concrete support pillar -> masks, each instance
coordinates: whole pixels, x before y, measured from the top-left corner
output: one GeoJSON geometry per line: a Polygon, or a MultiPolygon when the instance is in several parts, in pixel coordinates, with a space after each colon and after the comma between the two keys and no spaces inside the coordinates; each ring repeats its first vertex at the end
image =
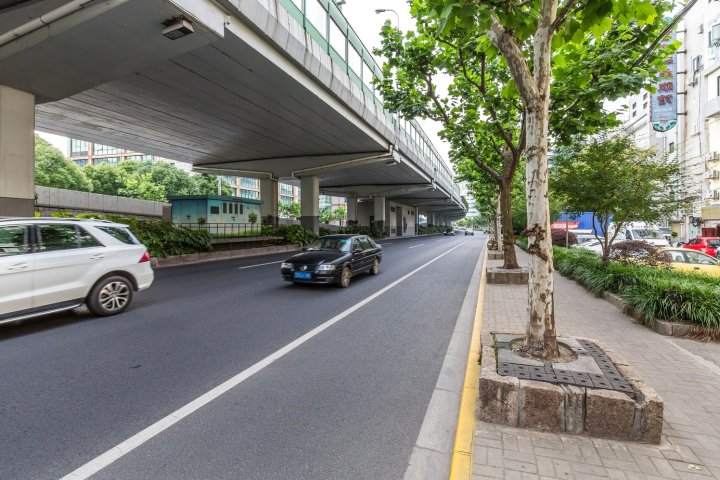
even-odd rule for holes
{"type": "Polygon", "coordinates": [[[417,235],[419,234],[420,215],[420,211],[419,208],[415,207],[415,217],[414,234],[417,235]]]}
{"type": "Polygon", "coordinates": [[[302,177],[300,186],[301,190],[301,225],[316,234],[319,234],[319,217],[320,213],[319,208],[319,177],[309,176],[307,177],[302,177]]]}
{"type": "Polygon", "coordinates": [[[274,179],[260,179],[260,195],[262,203],[260,208],[261,212],[261,220],[263,224],[277,225],[278,219],[278,181],[274,179]]]}
{"type": "Polygon", "coordinates": [[[433,212],[434,213],[430,213],[428,219],[429,217],[429,224],[435,226],[437,226],[436,214],[433,212]]]}
{"type": "Polygon", "coordinates": [[[386,217],[386,206],[385,197],[374,197],[374,221],[373,226],[381,231],[385,231],[386,217]]]}
{"type": "Polygon", "coordinates": [[[347,215],[348,225],[354,224],[358,224],[358,213],[357,215],[358,203],[357,198],[351,197],[347,197],[347,215]]]}
{"type": "Polygon", "coordinates": [[[35,102],[34,95],[0,85],[0,216],[23,216],[30,217],[34,215],[35,198],[34,179],[34,152],[35,102]]]}

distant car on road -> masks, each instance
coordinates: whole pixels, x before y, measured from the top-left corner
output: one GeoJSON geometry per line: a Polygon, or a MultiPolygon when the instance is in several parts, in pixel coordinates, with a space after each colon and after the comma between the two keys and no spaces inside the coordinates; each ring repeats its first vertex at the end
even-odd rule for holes
{"type": "Polygon", "coordinates": [[[474,230],[471,228],[467,228],[469,229],[466,229],[464,234],[466,235],[470,235],[474,236],[474,230]]]}
{"type": "Polygon", "coordinates": [[[17,219],[0,219],[0,323],[8,322],[71,309],[86,304],[95,315],[105,316],[119,314],[131,304],[135,292],[150,287],[154,278],[147,249],[135,238],[126,225],[100,220],[45,218],[17,219]]]}
{"type": "Polygon", "coordinates": [[[284,280],[296,283],[336,284],[342,288],[349,287],[352,276],[365,272],[375,276],[379,273],[383,250],[369,236],[346,234],[344,235],[330,235],[321,237],[318,241],[300,253],[289,258],[281,264],[281,273],[284,280]]]}
{"type": "Polygon", "coordinates": [[[444,235],[447,236],[455,236],[455,232],[453,228],[452,227],[448,227],[444,232],[444,235]]]}
{"type": "Polygon", "coordinates": [[[717,257],[720,249],[720,237],[698,237],[691,240],[682,247],[688,249],[695,250],[704,253],[713,257],[717,257]]]}

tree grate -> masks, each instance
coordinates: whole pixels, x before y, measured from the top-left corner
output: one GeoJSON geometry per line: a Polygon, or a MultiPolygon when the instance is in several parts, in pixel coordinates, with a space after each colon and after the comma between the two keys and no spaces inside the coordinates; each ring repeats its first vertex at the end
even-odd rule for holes
{"type": "MultiPolygon", "coordinates": [[[[591,342],[584,340],[578,340],[583,349],[575,347],[573,349],[578,355],[584,357],[588,356],[592,357],[599,368],[601,374],[559,368],[560,364],[545,363],[541,365],[530,365],[518,363],[498,362],[497,371],[500,376],[512,376],[522,379],[533,380],[557,384],[563,384],[616,391],[624,393],[634,399],[636,395],[634,390],[610,359],[603,351],[591,342]]],[[[510,342],[496,342],[496,349],[510,349],[510,342]]]]}

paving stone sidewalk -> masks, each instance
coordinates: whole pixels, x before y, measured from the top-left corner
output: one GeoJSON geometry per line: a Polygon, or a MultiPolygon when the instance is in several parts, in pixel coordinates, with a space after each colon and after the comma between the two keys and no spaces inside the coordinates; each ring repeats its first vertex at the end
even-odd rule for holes
{"type": "MultiPolygon", "coordinates": [[[[555,309],[559,335],[595,338],[623,355],[661,396],[664,401],[663,443],[659,446],[606,440],[576,435],[544,433],[481,422],[476,423],[473,456],[473,480],[490,478],[521,479],[661,479],[720,479],[720,349],[720,345],[664,337],[636,323],[605,300],[595,297],[574,282],[556,273],[555,309]]],[[[485,285],[483,330],[498,332],[523,332],[527,313],[527,286],[485,285]]],[[[527,265],[527,255],[518,249],[519,263],[527,265]]]]}

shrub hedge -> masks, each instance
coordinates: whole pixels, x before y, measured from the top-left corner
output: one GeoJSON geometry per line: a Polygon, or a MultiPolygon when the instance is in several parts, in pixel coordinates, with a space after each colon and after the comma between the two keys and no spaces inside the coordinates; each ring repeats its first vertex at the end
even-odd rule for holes
{"type": "MultiPolygon", "coordinates": [[[[643,323],[651,325],[656,318],[693,323],[715,331],[720,330],[720,278],[640,265],[624,264],[614,262],[604,263],[598,255],[582,249],[568,249],[561,247],[554,247],[554,268],[564,275],[575,280],[592,292],[599,294],[606,291],[617,294],[627,303],[643,323]]],[[[527,238],[521,238],[516,243],[523,249],[527,250],[527,238]]]]}
{"type": "Polygon", "coordinates": [[[439,226],[429,225],[424,224],[418,226],[418,234],[433,234],[444,233],[448,227],[443,226],[439,226]]]}
{"type": "Polygon", "coordinates": [[[107,219],[119,223],[127,224],[135,235],[148,249],[151,256],[158,257],[163,257],[207,251],[211,251],[211,237],[206,230],[195,230],[175,225],[171,222],[159,220],[143,220],[132,217],[123,217],[107,215],[107,219]]]}

